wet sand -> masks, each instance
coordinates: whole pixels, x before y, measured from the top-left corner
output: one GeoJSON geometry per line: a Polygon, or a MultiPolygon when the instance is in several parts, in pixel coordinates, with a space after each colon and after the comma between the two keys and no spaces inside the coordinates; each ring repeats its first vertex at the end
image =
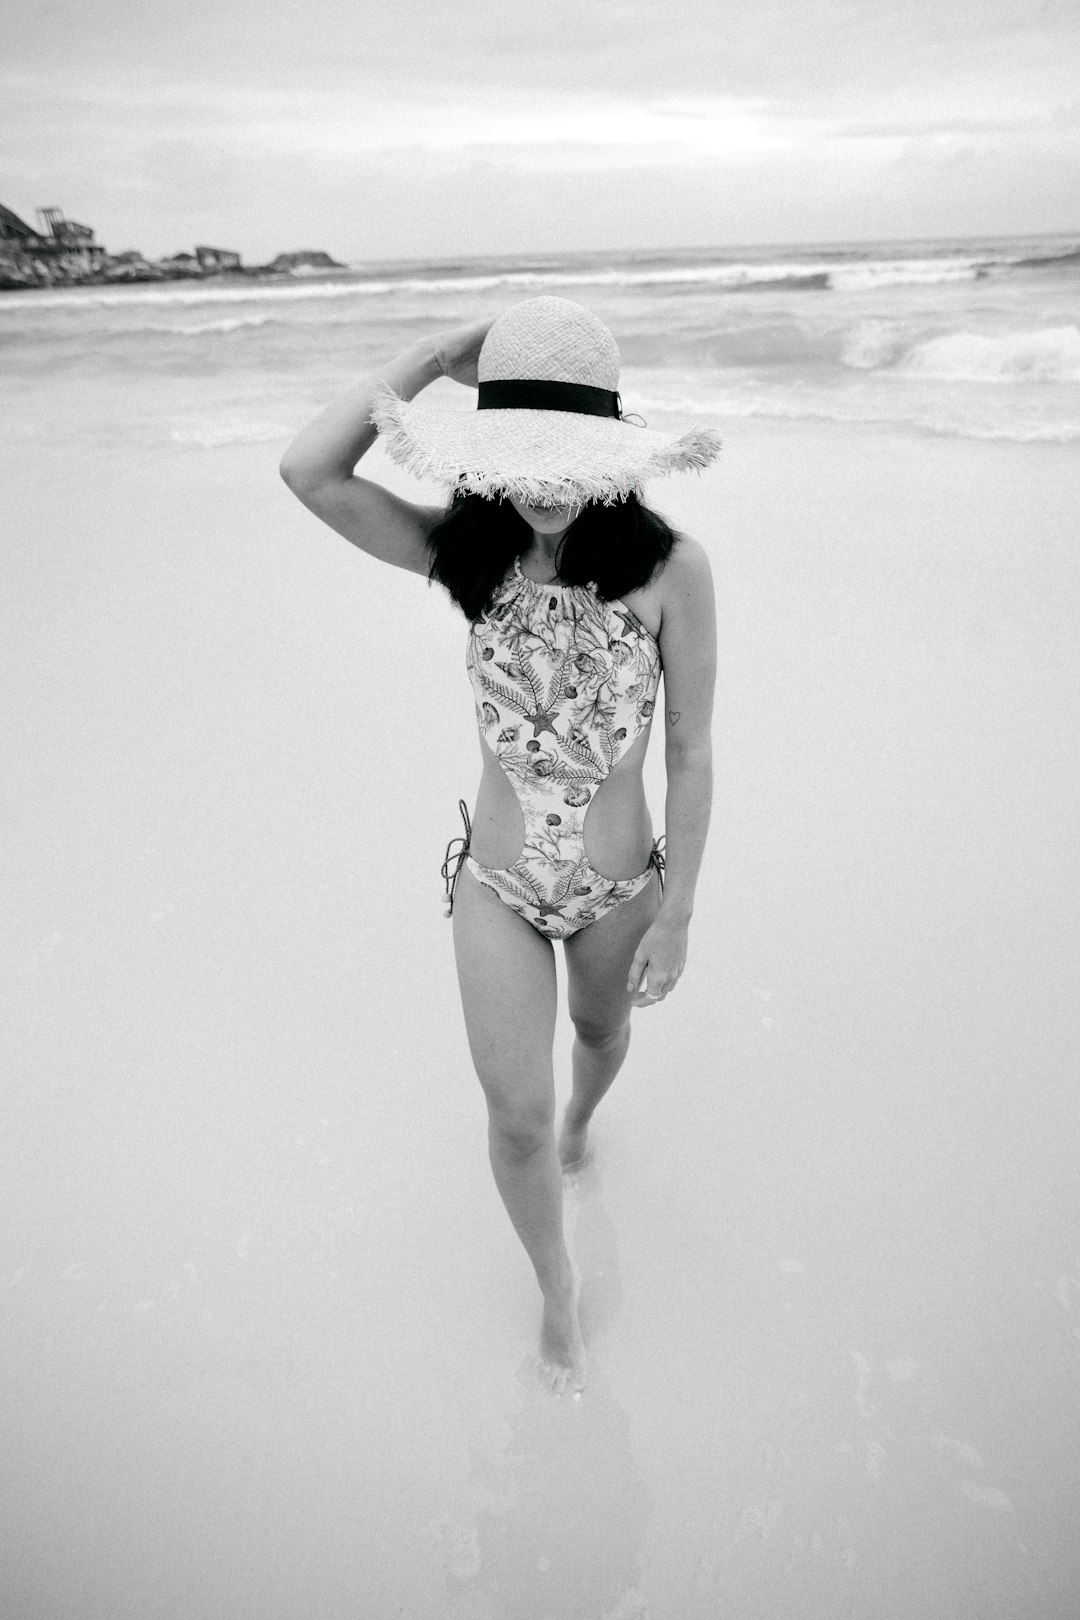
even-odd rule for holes
{"type": "MultiPolygon", "coordinates": [[[[467,1059],[437,868],[479,771],[459,620],[424,582],[373,563],[318,526],[277,482],[273,447],[123,455],[80,464],[34,448],[5,477],[3,688],[8,695],[3,983],[1,1588],[11,1620],[308,1620],[425,1615],[462,1620],[790,1620],[1057,1620],[1080,1605],[1080,1129],[1078,1111],[1079,679],[1076,450],[735,422],[718,470],[653,490],[655,502],[708,545],[716,571],[721,645],[715,818],[684,981],[667,1005],[636,1016],[630,1060],[595,1122],[596,1159],[566,1194],[593,1370],[581,1402],[544,1396],[531,1373],[539,1300],[487,1171],[483,1105],[467,1059]]],[[[662,763],[654,747],[652,802],[662,823],[662,763]]],[[[558,1081],[567,1092],[568,1030],[561,1021],[558,1081]]]]}

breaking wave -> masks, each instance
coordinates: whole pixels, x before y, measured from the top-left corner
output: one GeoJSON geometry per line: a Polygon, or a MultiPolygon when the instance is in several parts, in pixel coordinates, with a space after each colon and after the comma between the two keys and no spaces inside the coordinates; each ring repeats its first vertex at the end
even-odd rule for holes
{"type": "Polygon", "coordinates": [[[951,382],[992,383],[1032,382],[1063,383],[1080,382],[1080,329],[1074,324],[992,335],[962,330],[914,341],[897,322],[862,322],[846,335],[840,354],[841,363],[849,369],[867,371],[890,369],[900,376],[951,382]]]}
{"type": "Polygon", "coordinates": [[[1080,382],[1080,327],[1066,326],[994,336],[961,331],[920,343],[904,355],[897,368],[902,372],[923,379],[987,383],[1037,382],[1080,382]]]}

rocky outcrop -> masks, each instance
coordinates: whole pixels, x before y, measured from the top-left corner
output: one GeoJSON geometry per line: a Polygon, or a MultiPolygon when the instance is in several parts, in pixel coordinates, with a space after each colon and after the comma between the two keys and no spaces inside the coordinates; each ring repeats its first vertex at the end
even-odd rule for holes
{"type": "Polygon", "coordinates": [[[150,262],[136,249],[112,256],[95,240],[93,228],[66,219],[58,208],[38,210],[42,228],[35,230],[9,209],[0,204],[0,290],[18,290],[64,285],[98,285],[106,283],[208,278],[218,276],[305,275],[348,268],[320,249],[280,253],[270,264],[245,268],[237,251],[201,245],[192,253],[182,252],[150,262]]]}
{"type": "Polygon", "coordinates": [[[273,273],[292,273],[305,270],[315,271],[343,269],[348,267],[334,260],[328,253],[320,250],[302,250],[291,252],[280,253],[271,263],[259,268],[263,271],[273,273]]]}
{"type": "Polygon", "coordinates": [[[159,266],[148,262],[138,250],[131,250],[117,255],[110,255],[103,273],[105,281],[112,283],[151,281],[166,279],[166,273],[159,266]]]}
{"type": "Polygon", "coordinates": [[[43,284],[28,254],[9,243],[0,242],[0,290],[13,290],[33,287],[43,284]]]}

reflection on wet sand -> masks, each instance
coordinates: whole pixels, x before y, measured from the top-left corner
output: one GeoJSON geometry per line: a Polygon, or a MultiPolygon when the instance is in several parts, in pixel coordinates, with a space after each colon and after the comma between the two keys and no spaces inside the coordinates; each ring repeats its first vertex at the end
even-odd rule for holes
{"type": "MultiPolygon", "coordinates": [[[[589,1384],[580,1400],[553,1399],[537,1386],[534,1367],[527,1360],[521,1367],[497,1443],[473,1451],[470,1473],[471,1510],[467,1522],[445,1514],[432,1527],[446,1560],[449,1613],[455,1620],[543,1620],[552,1615],[564,1620],[636,1620],[647,1612],[639,1581],[651,1500],[633,1452],[630,1420],[594,1359],[589,1384]]],[[[582,1275],[583,1326],[591,1346],[602,1356],[603,1337],[618,1308],[620,1287],[614,1228],[605,1210],[598,1173],[591,1164],[567,1177],[567,1234],[582,1275]]]]}

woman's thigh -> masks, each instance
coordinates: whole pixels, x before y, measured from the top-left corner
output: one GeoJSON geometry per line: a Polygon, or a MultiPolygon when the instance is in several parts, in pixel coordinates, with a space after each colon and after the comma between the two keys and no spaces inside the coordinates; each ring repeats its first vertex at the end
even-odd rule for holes
{"type": "Polygon", "coordinates": [[[551,943],[463,866],[457,885],[453,909],[454,941],[459,984],[469,1044],[476,1071],[492,1107],[502,1111],[554,1112],[552,1058],[557,996],[554,954],[551,943]]]}
{"type": "Polygon", "coordinates": [[[655,876],[641,893],[566,940],[564,949],[567,966],[569,1011],[576,1029],[583,1038],[604,1039],[623,1027],[630,1015],[632,999],[626,988],[629,971],[640,940],[655,918],[660,904],[659,884],[655,876]]]}

